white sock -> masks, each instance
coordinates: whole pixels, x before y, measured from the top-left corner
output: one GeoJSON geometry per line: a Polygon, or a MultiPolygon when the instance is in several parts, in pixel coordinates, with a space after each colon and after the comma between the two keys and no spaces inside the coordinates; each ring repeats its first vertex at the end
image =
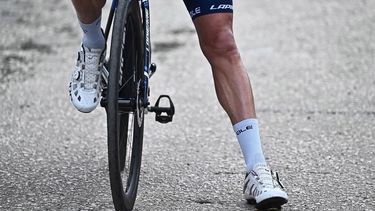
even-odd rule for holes
{"type": "Polygon", "coordinates": [[[79,22],[84,34],[82,39],[82,43],[85,47],[89,48],[100,49],[104,49],[105,47],[105,39],[101,29],[101,16],[99,16],[94,22],[89,24],[85,24],[80,21],[79,22]]]}
{"type": "Polygon", "coordinates": [[[246,162],[247,172],[250,172],[255,164],[261,163],[266,164],[261,145],[260,137],[259,132],[258,121],[255,119],[246,119],[234,125],[233,128],[237,136],[238,141],[240,145],[245,161],[246,162]]]}

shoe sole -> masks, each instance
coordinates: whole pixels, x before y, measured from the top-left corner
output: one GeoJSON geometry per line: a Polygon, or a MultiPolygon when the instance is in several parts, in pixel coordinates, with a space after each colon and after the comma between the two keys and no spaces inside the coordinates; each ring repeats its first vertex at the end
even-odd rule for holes
{"type": "Polygon", "coordinates": [[[255,205],[256,208],[260,210],[275,210],[281,209],[281,205],[285,204],[289,201],[288,200],[282,197],[271,197],[273,198],[266,199],[255,205]]]}

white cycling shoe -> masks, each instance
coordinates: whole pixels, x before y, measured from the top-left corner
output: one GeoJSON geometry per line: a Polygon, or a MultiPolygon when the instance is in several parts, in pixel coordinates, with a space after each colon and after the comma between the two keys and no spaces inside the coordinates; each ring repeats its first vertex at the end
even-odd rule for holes
{"type": "Polygon", "coordinates": [[[256,208],[260,210],[274,209],[279,209],[283,204],[287,203],[288,199],[287,193],[283,190],[283,186],[280,181],[277,172],[273,173],[267,165],[263,164],[256,164],[251,172],[247,173],[246,177],[243,191],[244,197],[249,203],[254,204],[256,208]]]}
{"type": "Polygon", "coordinates": [[[85,47],[81,44],[81,49],[78,53],[77,63],[72,73],[69,88],[70,99],[75,108],[80,111],[86,113],[93,111],[97,106],[100,100],[101,90],[102,92],[101,83],[101,71],[103,67],[103,63],[105,56],[105,50],[101,49],[92,49],[85,47]]]}

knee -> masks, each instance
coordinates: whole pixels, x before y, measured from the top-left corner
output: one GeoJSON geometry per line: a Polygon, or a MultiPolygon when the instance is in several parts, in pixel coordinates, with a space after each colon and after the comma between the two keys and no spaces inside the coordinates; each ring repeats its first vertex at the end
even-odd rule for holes
{"type": "Polygon", "coordinates": [[[239,55],[233,34],[232,30],[228,29],[223,29],[218,32],[214,33],[211,35],[204,35],[204,39],[200,39],[200,44],[202,51],[207,58],[210,62],[214,62],[215,59],[224,59],[222,58],[231,59],[236,59],[240,56],[239,55]]]}

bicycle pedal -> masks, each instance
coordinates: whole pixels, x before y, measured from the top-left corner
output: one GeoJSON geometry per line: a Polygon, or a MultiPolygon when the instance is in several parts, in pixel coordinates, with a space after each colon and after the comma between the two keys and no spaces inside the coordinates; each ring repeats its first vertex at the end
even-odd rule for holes
{"type": "Polygon", "coordinates": [[[171,122],[172,122],[173,118],[175,112],[174,105],[169,95],[160,95],[156,102],[154,106],[150,107],[149,110],[151,112],[155,112],[155,120],[161,123],[165,124],[171,122]],[[163,98],[168,100],[169,106],[165,107],[163,106],[159,106],[160,104],[161,99],[163,99],[163,98]]]}

